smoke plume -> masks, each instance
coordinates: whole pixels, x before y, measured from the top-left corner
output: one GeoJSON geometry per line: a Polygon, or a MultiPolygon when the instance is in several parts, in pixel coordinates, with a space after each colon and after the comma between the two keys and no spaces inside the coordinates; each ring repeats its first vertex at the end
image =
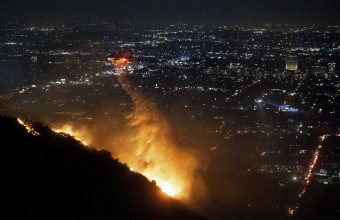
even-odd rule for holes
{"type": "Polygon", "coordinates": [[[125,162],[136,171],[142,173],[151,180],[155,180],[157,184],[167,193],[183,200],[189,200],[194,182],[200,183],[195,173],[199,166],[198,162],[194,155],[193,151],[176,145],[171,135],[170,129],[166,121],[158,112],[155,106],[152,105],[150,100],[143,96],[142,92],[138,91],[130,82],[127,75],[121,74],[118,78],[123,90],[129,94],[133,103],[133,112],[128,116],[129,122],[127,132],[118,138],[118,142],[113,146],[120,146],[120,150],[114,149],[110,149],[117,154],[121,161],[125,162]]]}

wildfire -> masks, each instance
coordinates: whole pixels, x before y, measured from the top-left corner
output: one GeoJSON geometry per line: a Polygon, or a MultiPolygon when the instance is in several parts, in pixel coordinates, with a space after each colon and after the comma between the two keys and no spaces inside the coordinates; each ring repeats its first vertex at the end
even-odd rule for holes
{"type": "Polygon", "coordinates": [[[37,131],[35,131],[31,124],[28,123],[23,121],[22,119],[18,118],[17,119],[18,123],[25,127],[28,133],[29,133],[35,136],[40,135],[37,131]]]}
{"type": "Polygon", "coordinates": [[[118,74],[118,80],[124,90],[132,99],[134,108],[132,113],[128,118],[130,121],[127,133],[121,137],[115,145],[122,146],[118,149],[110,149],[111,152],[115,152],[122,162],[126,163],[136,171],[147,177],[150,181],[155,180],[156,184],[160,187],[162,191],[171,196],[184,200],[189,198],[192,182],[194,179],[194,172],[198,165],[196,159],[186,150],[177,146],[172,139],[170,130],[166,121],[153,106],[150,106],[150,100],[137,90],[136,90],[123,70],[125,64],[129,60],[121,56],[119,59],[111,60],[115,66],[115,70],[118,74]]]}
{"type": "MultiPolygon", "coordinates": [[[[177,187],[175,187],[171,184],[169,182],[160,180],[161,179],[157,177],[152,170],[148,170],[147,172],[142,172],[143,174],[151,180],[156,180],[156,184],[160,187],[163,192],[170,196],[174,196],[181,192],[181,191],[178,185],[174,185],[177,187]]],[[[87,146],[87,143],[79,137],[72,127],[73,126],[67,125],[65,125],[58,129],[51,129],[55,132],[62,135],[66,136],[70,136],[79,141],[84,145],[87,146]]],[[[25,127],[28,133],[29,133],[35,136],[40,135],[37,131],[35,131],[31,124],[22,120],[23,119],[17,118],[18,123],[25,127]]],[[[134,168],[130,168],[131,172],[134,172],[134,168]]]]}
{"type": "Polygon", "coordinates": [[[58,129],[51,129],[55,132],[64,135],[62,134],[68,135],[72,137],[82,143],[83,145],[88,146],[87,142],[82,139],[79,134],[77,136],[77,132],[75,132],[72,128],[72,126],[68,125],[64,125],[64,126],[58,129]]]}
{"type": "MultiPolygon", "coordinates": [[[[190,196],[192,184],[195,180],[195,184],[201,186],[199,179],[195,178],[194,174],[199,165],[196,159],[189,150],[177,146],[171,136],[170,129],[166,121],[150,103],[150,101],[134,88],[124,73],[124,65],[128,63],[128,58],[121,57],[117,58],[109,58],[114,64],[118,79],[123,89],[132,99],[134,108],[132,113],[128,117],[130,122],[126,128],[122,129],[121,133],[111,139],[106,139],[98,144],[96,140],[90,141],[91,145],[96,145],[111,152],[117,158],[122,162],[127,164],[130,168],[130,172],[137,172],[142,174],[151,181],[155,181],[156,185],[159,186],[162,191],[168,195],[187,202],[190,196]]],[[[54,126],[53,131],[74,137],[85,145],[89,142],[89,130],[76,129],[70,125],[54,126]]]]}
{"type": "MultiPolygon", "coordinates": [[[[147,146],[136,146],[136,141],[145,140],[149,138],[145,137],[140,137],[138,134],[136,138],[131,138],[129,142],[130,149],[126,152],[126,148],[124,147],[125,150],[120,149],[118,153],[121,160],[131,166],[130,169],[131,172],[138,172],[142,174],[148,178],[150,182],[154,180],[163,192],[170,196],[174,197],[178,197],[183,190],[184,186],[184,182],[182,178],[172,175],[168,171],[170,170],[174,172],[173,168],[167,166],[168,162],[165,155],[159,152],[155,152],[156,154],[151,154],[147,157],[140,151],[147,146]],[[164,158],[164,162],[162,159],[162,165],[158,160],[157,163],[151,166],[145,166],[145,163],[151,163],[151,160],[155,161],[157,157],[164,158]],[[130,158],[127,154],[126,156],[125,153],[130,155],[130,158]],[[131,154],[135,156],[131,157],[131,154]],[[131,167],[137,167],[135,169],[131,167]]],[[[81,142],[87,147],[87,143],[80,136],[85,136],[81,132],[77,131],[71,125],[65,125],[57,129],[52,129],[53,131],[62,135],[66,136],[68,135],[81,142]]],[[[154,152],[157,146],[150,143],[152,147],[154,152]]]]}

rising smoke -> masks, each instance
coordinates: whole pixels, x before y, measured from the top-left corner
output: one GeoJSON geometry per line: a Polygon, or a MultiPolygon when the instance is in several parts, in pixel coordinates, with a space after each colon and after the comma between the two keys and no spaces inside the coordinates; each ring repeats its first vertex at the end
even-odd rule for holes
{"type": "Polygon", "coordinates": [[[118,142],[113,146],[120,146],[120,150],[114,149],[109,149],[117,153],[119,158],[137,171],[142,173],[151,180],[155,180],[158,185],[169,194],[173,195],[177,198],[187,201],[190,199],[193,184],[200,185],[200,179],[196,176],[196,172],[199,166],[198,162],[193,151],[176,145],[171,135],[170,129],[166,121],[158,112],[155,106],[151,104],[152,102],[145,97],[142,92],[138,91],[129,80],[127,75],[121,74],[118,79],[124,91],[130,95],[133,103],[133,112],[128,116],[129,122],[129,128],[126,133],[118,138],[118,142]]]}

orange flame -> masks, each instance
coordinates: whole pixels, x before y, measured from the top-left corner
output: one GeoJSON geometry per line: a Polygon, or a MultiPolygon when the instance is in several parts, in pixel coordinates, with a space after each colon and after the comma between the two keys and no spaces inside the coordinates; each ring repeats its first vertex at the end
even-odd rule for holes
{"type": "Polygon", "coordinates": [[[40,135],[37,131],[35,131],[31,124],[28,123],[23,121],[22,119],[18,118],[17,119],[18,123],[25,127],[28,133],[29,133],[35,136],[40,135]]]}
{"type": "Polygon", "coordinates": [[[88,146],[88,142],[90,141],[84,139],[84,134],[78,130],[77,131],[70,125],[67,124],[60,127],[58,129],[54,128],[52,128],[53,131],[57,133],[69,135],[73,137],[75,139],[82,143],[83,145],[88,146]]]}

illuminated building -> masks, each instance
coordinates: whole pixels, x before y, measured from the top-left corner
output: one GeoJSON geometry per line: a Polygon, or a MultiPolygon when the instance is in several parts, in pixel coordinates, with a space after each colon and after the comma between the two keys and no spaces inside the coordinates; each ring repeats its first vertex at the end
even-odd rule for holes
{"type": "Polygon", "coordinates": [[[334,78],[336,75],[336,71],[335,73],[336,67],[336,62],[332,62],[328,63],[328,72],[325,76],[327,77],[325,78],[334,78]]]}
{"type": "Polygon", "coordinates": [[[242,66],[241,65],[240,63],[236,63],[230,62],[229,68],[232,69],[238,69],[242,66]]]}
{"type": "Polygon", "coordinates": [[[330,73],[334,73],[335,71],[336,66],[336,62],[330,62],[329,64],[328,62],[329,71],[330,73]]]}
{"type": "Polygon", "coordinates": [[[284,60],[286,60],[286,64],[285,69],[291,71],[296,71],[298,68],[298,64],[297,57],[295,56],[289,56],[284,60]]]}

